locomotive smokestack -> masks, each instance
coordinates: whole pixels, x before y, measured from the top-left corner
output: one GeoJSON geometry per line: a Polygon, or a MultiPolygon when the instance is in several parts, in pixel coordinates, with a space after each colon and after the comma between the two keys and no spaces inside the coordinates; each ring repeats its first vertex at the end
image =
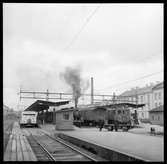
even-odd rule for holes
{"type": "Polygon", "coordinates": [[[93,77],[91,77],[91,104],[93,104],[93,94],[94,96],[93,91],[94,93],[93,84],[93,77]]]}

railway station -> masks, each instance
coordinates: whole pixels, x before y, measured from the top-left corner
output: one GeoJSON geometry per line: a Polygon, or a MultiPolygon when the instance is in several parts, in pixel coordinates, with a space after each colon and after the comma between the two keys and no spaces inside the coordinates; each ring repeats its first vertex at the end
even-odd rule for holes
{"type": "Polygon", "coordinates": [[[163,3],[152,4],[118,3],[91,3],[61,4],[57,3],[51,4],[28,4],[24,3],[16,4],[3,2],[3,34],[4,38],[3,83],[3,161],[46,161],[50,162],[65,161],[92,161],[96,162],[100,161],[143,162],[161,162],[165,161],[164,150],[164,120],[164,78],[163,45],[163,3]]]}
{"type": "MultiPolygon", "coordinates": [[[[40,127],[41,128],[29,130],[29,128],[24,128],[20,129],[17,123],[14,126],[13,132],[10,137],[6,151],[4,156],[4,160],[15,160],[36,161],[41,159],[35,155],[35,149],[32,142],[31,143],[30,134],[36,137],[41,137],[46,134],[54,138],[58,138],[77,148],[82,150],[79,151],[86,151],[91,156],[95,157],[101,161],[107,160],[112,161],[162,161],[164,157],[163,156],[163,142],[162,138],[158,137],[149,136],[145,137],[141,135],[138,135],[118,130],[109,131],[105,128],[100,132],[95,124],[94,128],[88,128],[91,126],[84,126],[83,121],[80,126],[76,126],[75,122],[78,118],[79,115],[82,115],[82,120],[87,114],[89,122],[93,118],[95,118],[94,121],[101,119],[105,119],[105,113],[109,108],[111,112],[111,109],[118,107],[125,110],[125,107],[133,108],[142,107],[144,104],[139,104],[121,103],[108,105],[96,106],[80,110],[81,113],[78,114],[79,110],[74,108],[73,106],[69,106],[69,101],[62,101],[54,102],[38,100],[24,110],[26,111],[34,111],[38,113],[37,121],[40,127]],[[135,146],[139,142],[143,142],[147,144],[140,144],[140,148],[135,146]],[[14,131],[19,131],[19,133],[15,134],[14,131]],[[48,111],[49,109],[53,109],[52,111],[48,111]],[[83,111],[88,111],[84,114],[83,111]],[[23,154],[22,156],[19,154],[23,154]]],[[[71,157],[75,154],[69,155],[65,159],[57,154],[57,159],[64,160],[83,160],[83,156],[71,157]]],[[[92,124],[87,125],[93,125],[93,121],[92,124]]]]}

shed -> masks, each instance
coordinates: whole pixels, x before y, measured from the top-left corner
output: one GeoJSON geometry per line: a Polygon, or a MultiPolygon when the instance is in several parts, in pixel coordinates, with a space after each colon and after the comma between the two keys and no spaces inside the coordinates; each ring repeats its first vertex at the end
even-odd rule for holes
{"type": "Polygon", "coordinates": [[[72,130],[74,129],[73,124],[73,119],[74,121],[73,116],[73,110],[75,109],[71,108],[66,108],[64,109],[63,109],[56,111],[56,130],[72,130]]]}

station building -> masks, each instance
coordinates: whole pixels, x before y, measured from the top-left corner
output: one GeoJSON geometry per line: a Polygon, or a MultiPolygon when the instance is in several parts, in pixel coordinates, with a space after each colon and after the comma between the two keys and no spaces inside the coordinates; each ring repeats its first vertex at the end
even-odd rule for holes
{"type": "Polygon", "coordinates": [[[70,108],[66,108],[64,109],[63,109],[56,111],[56,130],[72,130],[74,129],[73,124],[73,119],[74,121],[73,114],[73,108],[69,109],[70,108]]]}
{"type": "Polygon", "coordinates": [[[142,88],[137,87],[130,90],[128,90],[122,93],[120,96],[124,97],[124,99],[131,101],[136,101],[137,104],[141,104],[139,103],[145,104],[145,106],[137,109],[138,117],[138,118],[142,120],[149,119],[150,119],[149,112],[150,111],[159,106],[163,105],[163,86],[163,82],[156,84],[145,85],[147,86],[143,87],[140,87],[142,88]]]}

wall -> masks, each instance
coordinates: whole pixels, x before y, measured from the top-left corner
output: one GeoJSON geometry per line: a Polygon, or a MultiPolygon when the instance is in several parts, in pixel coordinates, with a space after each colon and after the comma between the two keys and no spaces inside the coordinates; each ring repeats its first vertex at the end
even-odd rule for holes
{"type": "Polygon", "coordinates": [[[164,121],[163,118],[163,112],[151,112],[149,115],[150,120],[152,124],[159,125],[163,125],[164,124],[163,121],[164,121]],[[159,121],[158,119],[159,116],[159,121]],[[154,120],[153,118],[154,116],[154,120]]]}
{"type": "Polygon", "coordinates": [[[73,124],[73,111],[69,111],[67,112],[61,111],[63,112],[56,112],[56,130],[73,130],[74,129],[73,124]],[[67,119],[64,118],[64,114],[69,114],[69,118],[67,119]]]}
{"type": "Polygon", "coordinates": [[[153,90],[153,105],[152,103],[153,108],[157,108],[155,107],[162,105],[164,105],[164,97],[163,88],[159,89],[153,90]],[[159,94],[160,92],[161,96],[159,98],[159,94]],[[157,97],[156,95],[157,93],[157,97]],[[156,105],[157,102],[157,106],[156,105]],[[162,104],[159,104],[160,103],[162,104]]]}

